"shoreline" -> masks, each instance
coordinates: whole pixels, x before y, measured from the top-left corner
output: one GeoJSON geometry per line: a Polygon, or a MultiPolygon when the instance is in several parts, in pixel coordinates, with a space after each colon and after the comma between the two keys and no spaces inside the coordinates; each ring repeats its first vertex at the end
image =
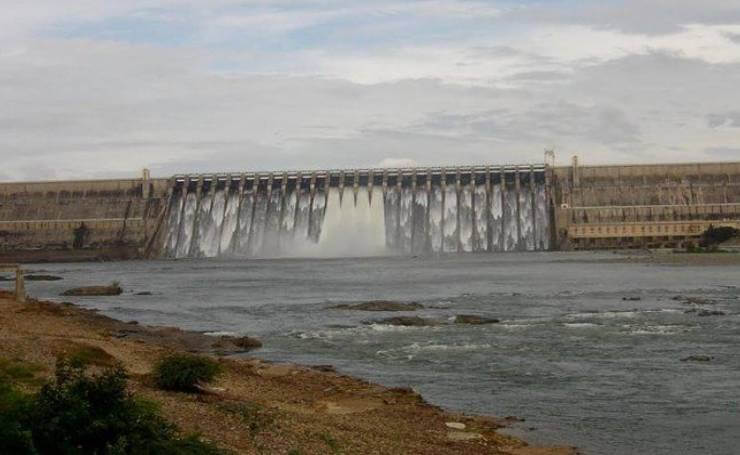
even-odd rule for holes
{"type": "Polygon", "coordinates": [[[428,404],[418,393],[406,388],[389,388],[336,372],[331,365],[311,366],[271,362],[243,355],[248,349],[234,337],[218,337],[170,327],[143,326],[133,322],[122,322],[72,304],[29,299],[25,304],[14,303],[8,294],[0,292],[0,357],[39,365],[40,378],[50,378],[56,357],[81,349],[93,352],[101,367],[121,362],[131,374],[130,389],[137,394],[160,403],[165,416],[184,431],[201,433],[203,437],[237,453],[302,453],[455,454],[576,455],[579,451],[571,447],[534,447],[519,439],[496,431],[512,423],[514,419],[463,415],[428,404]],[[217,357],[225,372],[212,384],[214,393],[195,396],[158,390],[151,386],[149,375],[153,363],[166,352],[188,351],[217,357]],[[257,409],[248,419],[244,414],[244,408],[257,409]]]}
{"type": "MultiPolygon", "coordinates": [[[[519,254],[534,254],[551,253],[567,257],[554,260],[555,263],[618,263],[672,265],[720,266],[731,265],[740,265],[740,247],[733,244],[728,246],[724,252],[691,253],[666,249],[648,250],[626,249],[577,250],[534,252],[502,252],[493,254],[492,257],[519,254]],[[598,254],[612,256],[592,259],[587,256],[598,254]]],[[[102,250],[34,250],[9,252],[0,250],[0,263],[15,263],[25,265],[64,264],[111,262],[125,261],[194,260],[190,259],[145,258],[138,250],[130,248],[110,248],[102,250]]],[[[254,261],[284,259],[289,260],[342,259],[337,257],[311,258],[307,257],[250,258],[254,261]]],[[[430,258],[452,256],[456,253],[438,255],[422,256],[430,258]]],[[[367,256],[367,258],[384,257],[396,257],[395,255],[367,256]]],[[[491,255],[491,253],[467,253],[477,255],[491,255]]],[[[397,257],[416,258],[417,256],[402,256],[397,257]]]]}

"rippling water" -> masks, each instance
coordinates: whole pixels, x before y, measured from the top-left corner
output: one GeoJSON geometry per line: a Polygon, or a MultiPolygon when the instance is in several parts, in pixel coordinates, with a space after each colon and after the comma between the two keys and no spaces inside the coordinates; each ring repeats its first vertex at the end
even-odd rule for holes
{"type": "Polygon", "coordinates": [[[341,371],[390,385],[410,385],[435,404],[463,412],[525,417],[527,421],[510,430],[533,442],[575,444],[591,454],[734,454],[740,444],[740,288],[740,267],[663,266],[592,262],[612,255],[594,254],[531,253],[527,254],[468,255],[433,258],[398,258],[234,261],[194,260],[34,266],[65,278],[59,282],[27,282],[30,294],[49,298],[72,286],[120,281],[128,293],[118,297],[82,298],[75,301],[116,318],[207,331],[255,335],[264,340],[265,348],[256,354],[262,358],[334,365],[341,371]],[[417,301],[427,307],[413,314],[450,323],[455,314],[475,314],[502,319],[500,324],[487,326],[443,325],[433,327],[403,328],[371,323],[390,314],[328,309],[332,305],[375,299],[417,301]],[[711,309],[726,312],[725,316],[698,317],[691,306],[671,298],[679,294],[713,299],[711,309]],[[712,355],[714,360],[706,363],[680,362],[689,355],[712,355]],[[139,291],[152,291],[154,296],[134,296],[139,291]],[[641,297],[640,301],[623,301],[622,297],[641,297]]]}

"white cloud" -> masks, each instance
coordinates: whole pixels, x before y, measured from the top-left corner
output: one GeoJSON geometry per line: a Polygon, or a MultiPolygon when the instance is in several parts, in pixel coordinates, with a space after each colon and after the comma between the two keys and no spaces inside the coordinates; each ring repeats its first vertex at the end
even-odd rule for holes
{"type": "Polygon", "coordinates": [[[641,2],[643,17],[652,17],[660,29],[646,29],[644,21],[615,14],[613,24],[606,24],[602,8],[588,8],[574,21],[537,8],[511,8],[494,2],[439,0],[409,2],[394,0],[371,2],[328,0],[291,1],[287,0],[135,0],[120,3],[100,0],[40,1],[9,5],[0,20],[0,156],[4,159],[3,178],[59,178],[134,175],[147,165],[158,175],[198,171],[305,168],[529,162],[542,161],[542,149],[553,144],[561,156],[581,152],[588,162],[702,160],[730,156],[739,144],[737,79],[740,74],[740,20],[711,0],[704,8],[725,13],[726,23],[706,12],[689,21],[694,6],[679,0],[670,26],[657,18],[664,0],[641,2]],[[117,35],[74,34],[75,40],[53,33],[72,24],[95,27],[108,19],[149,20],[186,24],[193,35],[187,45],[170,46],[152,39],[128,40],[117,35]]]}

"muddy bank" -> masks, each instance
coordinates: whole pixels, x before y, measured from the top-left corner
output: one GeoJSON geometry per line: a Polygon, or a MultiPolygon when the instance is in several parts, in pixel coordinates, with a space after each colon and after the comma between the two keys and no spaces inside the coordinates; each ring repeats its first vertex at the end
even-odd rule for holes
{"type": "Polygon", "coordinates": [[[72,305],[31,300],[28,304],[18,304],[0,294],[0,358],[16,359],[38,365],[40,375],[47,377],[52,373],[56,356],[85,347],[107,363],[120,362],[132,373],[130,388],[136,393],[160,403],[164,415],[186,431],[194,431],[236,453],[305,454],[343,453],[362,454],[473,454],[561,455],[578,453],[573,448],[534,448],[517,439],[497,433],[497,429],[509,422],[504,419],[463,416],[445,412],[425,402],[421,396],[409,389],[391,389],[340,374],[325,366],[318,368],[289,364],[277,364],[234,355],[254,346],[244,339],[212,336],[165,327],[150,327],[118,321],[72,305]],[[216,393],[204,396],[159,391],[151,386],[150,374],[153,363],[166,352],[189,351],[218,356],[225,371],[212,385],[216,393]]]}

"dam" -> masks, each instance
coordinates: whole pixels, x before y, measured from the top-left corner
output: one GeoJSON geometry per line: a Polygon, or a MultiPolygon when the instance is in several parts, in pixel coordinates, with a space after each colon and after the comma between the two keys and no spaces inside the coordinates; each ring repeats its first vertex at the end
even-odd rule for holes
{"type": "Polygon", "coordinates": [[[175,175],[169,178],[152,178],[146,170],[139,179],[0,183],[0,259],[18,262],[138,258],[289,257],[362,256],[392,254],[415,255],[454,253],[497,253],[579,249],[679,247],[699,237],[710,225],[740,227],[740,162],[581,166],[576,159],[570,167],[541,164],[387,169],[363,169],[175,175]]]}
{"type": "Polygon", "coordinates": [[[261,257],[341,255],[409,254],[548,250],[550,245],[545,170],[544,166],[511,166],[506,167],[452,168],[433,168],[398,170],[325,171],[306,173],[273,173],[218,176],[176,176],[172,187],[163,254],[169,258],[230,256],[261,257]]]}

